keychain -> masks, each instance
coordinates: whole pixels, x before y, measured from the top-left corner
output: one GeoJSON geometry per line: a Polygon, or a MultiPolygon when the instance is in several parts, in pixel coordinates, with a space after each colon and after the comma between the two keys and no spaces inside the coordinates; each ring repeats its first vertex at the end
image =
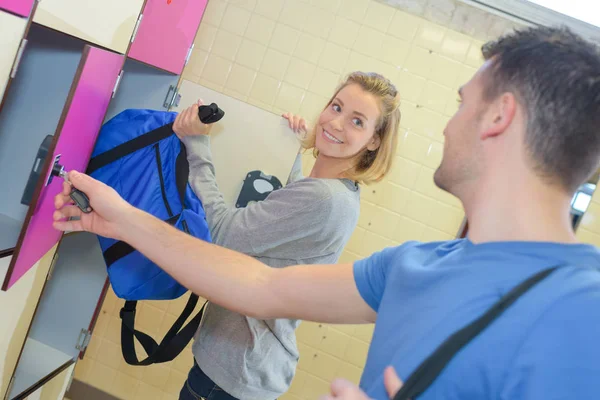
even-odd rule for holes
{"type": "Polygon", "coordinates": [[[82,212],[87,213],[91,213],[93,210],[90,204],[89,199],[85,193],[74,187],[72,185],[68,178],[68,173],[61,164],[55,164],[52,173],[53,175],[61,177],[66,182],[70,185],[72,189],[70,193],[70,197],[82,212]]]}

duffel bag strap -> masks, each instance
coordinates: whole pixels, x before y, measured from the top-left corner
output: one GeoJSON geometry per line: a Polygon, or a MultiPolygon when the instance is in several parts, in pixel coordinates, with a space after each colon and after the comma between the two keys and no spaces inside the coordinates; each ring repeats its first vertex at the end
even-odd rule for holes
{"type": "Polygon", "coordinates": [[[198,328],[201,321],[206,304],[206,301],[201,309],[185,327],[182,326],[192,313],[198,302],[198,296],[192,293],[184,309],[178,318],[163,338],[160,344],[157,344],[155,340],[148,335],[135,329],[135,318],[137,301],[126,301],[124,306],[119,313],[122,320],[121,333],[121,345],[123,357],[128,364],[138,366],[144,366],[172,361],[185,349],[187,345],[192,339],[198,328]],[[143,347],[148,356],[145,359],[139,360],[135,347],[135,339],[137,339],[143,347]]]}

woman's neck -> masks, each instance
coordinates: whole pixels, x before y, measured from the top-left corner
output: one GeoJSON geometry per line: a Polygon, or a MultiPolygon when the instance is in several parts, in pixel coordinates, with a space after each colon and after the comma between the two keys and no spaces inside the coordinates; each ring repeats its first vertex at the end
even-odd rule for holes
{"type": "Polygon", "coordinates": [[[341,179],[347,177],[346,173],[352,168],[352,161],[348,159],[340,159],[327,157],[322,155],[318,155],[314,165],[309,176],[313,178],[328,179],[341,179]]]}

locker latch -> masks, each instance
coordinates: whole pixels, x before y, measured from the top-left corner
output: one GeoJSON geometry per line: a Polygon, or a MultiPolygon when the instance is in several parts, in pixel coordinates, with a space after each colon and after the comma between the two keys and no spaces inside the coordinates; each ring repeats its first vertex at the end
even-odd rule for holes
{"type": "Polygon", "coordinates": [[[91,338],[91,332],[87,329],[81,329],[77,342],[75,347],[77,350],[84,351],[87,347],[91,338]]]}

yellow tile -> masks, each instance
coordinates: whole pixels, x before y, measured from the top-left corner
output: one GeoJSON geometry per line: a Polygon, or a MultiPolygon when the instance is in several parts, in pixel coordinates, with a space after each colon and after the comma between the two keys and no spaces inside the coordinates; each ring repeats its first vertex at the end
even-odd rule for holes
{"type": "Polygon", "coordinates": [[[443,154],[443,144],[439,143],[433,142],[430,146],[428,150],[426,158],[423,160],[423,164],[428,167],[433,169],[437,169],[441,162],[443,154]]]}
{"type": "Polygon", "coordinates": [[[300,323],[300,324],[296,332],[297,338],[298,341],[314,348],[318,348],[325,335],[327,331],[326,327],[323,324],[305,321],[300,323]]]}
{"type": "Polygon", "coordinates": [[[579,241],[583,243],[592,244],[590,245],[600,246],[600,235],[594,233],[580,226],[577,230],[576,235],[579,241]]]}
{"type": "Polygon", "coordinates": [[[143,371],[142,381],[147,384],[152,386],[160,390],[163,390],[169,378],[169,374],[170,368],[164,365],[160,364],[152,364],[154,365],[144,367],[144,373],[143,371]]]}
{"type": "Polygon", "coordinates": [[[211,51],[214,41],[216,35],[219,29],[214,26],[203,22],[200,26],[194,42],[195,46],[195,49],[200,49],[209,52],[211,51]]]}
{"type": "Polygon", "coordinates": [[[319,7],[329,11],[335,13],[337,12],[342,2],[342,0],[311,0],[310,3],[311,5],[319,7]]]}
{"type": "Polygon", "coordinates": [[[309,16],[309,12],[311,7],[310,5],[299,1],[287,1],[279,17],[279,22],[299,30],[303,30],[307,20],[309,16]]]}
{"type": "Polygon", "coordinates": [[[371,1],[368,6],[368,8],[364,19],[363,24],[386,33],[394,15],[394,9],[389,5],[373,1],[371,1]]]}
{"type": "Polygon", "coordinates": [[[321,342],[319,349],[326,353],[338,358],[343,358],[350,342],[351,337],[333,328],[329,328],[325,337],[321,342]]]}
{"type": "Polygon", "coordinates": [[[366,202],[361,200],[361,207],[358,222],[358,226],[365,229],[369,229],[377,211],[377,206],[371,203],[366,202]]]}
{"type": "Polygon", "coordinates": [[[124,303],[124,301],[118,298],[111,287],[109,288],[103,302],[101,309],[101,313],[106,313],[110,315],[118,315],[120,309],[124,303]]]}
{"type": "Polygon", "coordinates": [[[343,359],[360,368],[363,368],[365,364],[368,352],[369,344],[358,339],[352,338],[349,345],[345,355],[343,359]]]}
{"type": "MultiPolygon", "coordinates": [[[[408,132],[400,138],[398,146],[398,155],[404,158],[418,162],[421,162],[425,157],[428,151],[430,145],[432,141],[416,134],[408,132]]],[[[400,184],[402,183],[396,182],[400,184]]],[[[406,185],[405,186],[410,187],[406,185]]]]}
{"type": "Polygon", "coordinates": [[[436,52],[440,52],[442,45],[443,40],[446,33],[448,29],[434,23],[428,21],[424,21],[420,26],[417,32],[417,34],[414,40],[417,45],[428,50],[432,50],[436,52]]]}
{"type": "Polygon", "coordinates": [[[241,43],[242,37],[224,30],[223,29],[219,29],[215,38],[212,50],[212,54],[219,56],[227,60],[232,61],[234,60],[241,43]]]}
{"type": "Polygon", "coordinates": [[[193,367],[194,359],[193,354],[191,350],[185,349],[173,362],[173,368],[182,373],[188,374],[189,370],[193,367]]]}
{"type": "Polygon", "coordinates": [[[96,362],[89,357],[85,357],[81,360],[77,361],[74,373],[74,377],[78,380],[85,383],[89,382],[90,376],[89,374],[92,369],[92,367],[96,362]]]}
{"type": "Polygon", "coordinates": [[[440,85],[432,81],[428,81],[425,86],[424,90],[419,101],[419,104],[429,108],[440,113],[444,113],[445,111],[447,101],[453,96],[452,90],[446,87],[440,85]]]}
{"type": "Polygon", "coordinates": [[[211,82],[219,86],[223,86],[227,79],[230,71],[232,67],[232,62],[228,60],[218,56],[211,54],[208,58],[207,62],[205,66],[202,74],[202,78],[211,82]]]}
{"type": "Polygon", "coordinates": [[[289,391],[286,393],[285,393],[277,399],[284,400],[302,400],[302,398],[290,393],[289,391]]]}
{"type": "Polygon", "coordinates": [[[357,385],[359,385],[362,374],[362,369],[348,363],[342,363],[338,372],[340,378],[346,379],[352,382],[357,385]]]}
{"type": "Polygon", "coordinates": [[[314,348],[304,344],[302,342],[298,342],[298,348],[300,356],[299,361],[297,367],[298,369],[310,372],[312,369],[312,365],[317,352],[318,351],[314,348]]]}
{"type": "Polygon", "coordinates": [[[253,11],[257,4],[257,0],[228,0],[229,4],[232,4],[243,8],[250,11],[253,11]]]}
{"type": "Polygon", "coordinates": [[[257,74],[255,70],[234,63],[225,87],[231,90],[233,90],[246,96],[249,95],[252,85],[257,74]]]}
{"type": "Polygon", "coordinates": [[[300,397],[304,399],[317,399],[324,395],[329,394],[329,384],[328,382],[310,374],[306,376],[306,380],[301,392],[300,397]]]}
{"type": "Polygon", "coordinates": [[[99,361],[107,366],[116,370],[118,370],[120,361],[122,357],[120,345],[106,340],[101,340],[96,358],[97,361],[99,361]]]}
{"type": "Polygon", "coordinates": [[[209,23],[215,26],[219,26],[222,20],[225,13],[227,6],[227,2],[224,0],[210,0],[208,3],[204,13],[202,17],[202,23],[209,23]]]}
{"type": "Polygon", "coordinates": [[[192,54],[188,63],[186,67],[186,71],[190,71],[194,75],[196,80],[201,76],[205,65],[208,58],[208,52],[205,51],[199,48],[194,48],[192,54]]]}
{"type": "Polygon", "coordinates": [[[396,244],[390,239],[376,234],[369,231],[367,231],[365,235],[365,239],[362,245],[363,249],[361,253],[367,256],[375,253],[389,247],[394,247],[396,244]]]}
{"type": "Polygon", "coordinates": [[[390,35],[385,35],[383,44],[381,56],[382,60],[397,67],[402,67],[405,63],[409,52],[411,47],[409,42],[397,38],[390,35]]]}
{"type": "Polygon", "coordinates": [[[406,217],[403,217],[397,226],[392,239],[400,243],[408,241],[422,240],[422,236],[424,232],[427,227],[422,223],[418,222],[406,217]]]}
{"type": "Polygon", "coordinates": [[[165,311],[164,311],[145,303],[141,303],[141,308],[139,304],[138,305],[136,317],[136,329],[140,330],[148,334],[152,334],[157,332],[161,324],[165,314],[165,311]]]}
{"type": "Polygon", "coordinates": [[[361,193],[361,199],[370,203],[379,205],[382,196],[382,192],[384,187],[384,183],[382,180],[381,182],[370,184],[367,186],[363,186],[361,193]]]}
{"type": "Polygon", "coordinates": [[[407,203],[407,207],[404,213],[405,216],[415,220],[422,223],[427,224],[432,220],[431,216],[432,210],[436,207],[437,203],[434,199],[420,194],[416,192],[412,192],[410,197],[407,203]]]}
{"type": "MultiPolygon", "coordinates": [[[[424,90],[426,82],[427,82],[425,78],[415,75],[409,72],[400,71],[398,75],[397,82],[397,87],[400,93],[402,101],[407,100],[411,102],[417,102],[420,98],[424,90]]],[[[403,114],[403,120],[404,118],[405,108],[403,105],[400,110],[403,114]]]]}
{"type": "Polygon", "coordinates": [[[285,54],[289,55],[293,54],[295,48],[297,44],[300,37],[301,31],[287,26],[282,24],[277,24],[274,30],[269,47],[278,51],[285,54]]]}
{"type": "Polygon", "coordinates": [[[350,52],[348,60],[345,69],[348,73],[358,71],[369,71],[373,70],[373,61],[376,61],[372,58],[356,51],[352,50],[350,52]]]}
{"type": "MultiPolygon", "coordinates": [[[[290,56],[269,48],[266,52],[259,72],[261,73],[277,80],[282,80],[290,62],[291,58],[290,56]]],[[[277,93],[273,93],[273,100],[275,95],[277,93]]]]}
{"type": "MultiPolygon", "coordinates": [[[[129,376],[122,373],[117,373],[114,381],[112,387],[108,391],[109,393],[118,398],[124,400],[134,399],[140,383],[139,381],[129,376]]],[[[106,390],[107,388],[103,388],[106,390]]]]}
{"type": "Polygon", "coordinates": [[[170,371],[169,377],[166,384],[165,383],[164,391],[171,394],[175,395],[179,394],[187,378],[187,374],[182,373],[172,369],[170,371]]]}
{"type": "Polygon", "coordinates": [[[200,80],[201,71],[200,69],[200,74],[197,74],[191,70],[192,69],[186,67],[183,72],[181,76],[181,79],[196,83],[200,80]]]}
{"type": "Polygon", "coordinates": [[[387,238],[391,237],[396,228],[396,226],[400,220],[400,216],[389,211],[384,208],[380,207],[376,207],[373,218],[370,222],[369,231],[376,233],[387,238]]]}
{"type": "Polygon", "coordinates": [[[342,73],[349,57],[350,50],[346,48],[333,43],[327,43],[319,61],[319,66],[338,74],[342,73]]]}
{"type": "MultiPolygon", "coordinates": [[[[471,80],[474,75],[477,71],[475,68],[468,67],[464,65],[460,72],[455,85],[455,88],[457,92],[459,88],[471,80]]],[[[454,97],[455,100],[458,96],[456,93],[454,97]]]]}
{"type": "Polygon", "coordinates": [[[300,370],[297,370],[290,386],[288,393],[296,395],[300,394],[303,386],[304,386],[308,373],[304,371],[300,370]]]}
{"type": "Polygon", "coordinates": [[[304,89],[308,88],[313,77],[316,69],[315,65],[308,62],[299,58],[292,57],[288,68],[283,79],[287,82],[297,87],[304,89]]]}
{"type": "Polygon", "coordinates": [[[452,98],[448,99],[444,113],[446,116],[450,118],[454,116],[454,115],[458,110],[460,105],[459,98],[458,94],[456,94],[455,98],[452,98]]]}
{"type": "Polygon", "coordinates": [[[339,79],[339,75],[319,67],[315,70],[315,74],[309,86],[309,90],[314,93],[330,98],[338,84],[339,79]]]}
{"type": "Polygon", "coordinates": [[[396,213],[401,214],[406,206],[406,204],[410,195],[410,190],[404,187],[398,185],[392,182],[386,182],[383,189],[383,193],[382,198],[380,204],[384,208],[396,213]]]}
{"type": "Polygon", "coordinates": [[[403,157],[398,156],[395,161],[390,172],[389,177],[390,182],[392,182],[410,189],[414,188],[418,175],[421,166],[417,163],[403,157]]]}
{"type": "Polygon", "coordinates": [[[223,90],[223,94],[239,100],[245,102],[247,102],[248,96],[237,92],[233,90],[225,88],[223,90]]]}
{"type": "Polygon", "coordinates": [[[116,370],[99,362],[94,362],[91,367],[87,375],[88,375],[87,383],[92,386],[99,389],[105,389],[111,387],[115,379],[117,372],[116,370]]]}
{"type": "Polygon", "coordinates": [[[295,114],[299,113],[300,106],[305,92],[304,90],[286,82],[282,82],[280,89],[275,101],[275,106],[282,110],[286,110],[295,114]]]}
{"type": "Polygon", "coordinates": [[[382,48],[383,44],[386,34],[367,26],[362,26],[359,31],[357,38],[354,44],[353,49],[359,52],[368,56],[377,58],[382,55],[382,48]]]}
{"type": "Polygon", "coordinates": [[[360,227],[356,227],[351,237],[346,246],[346,249],[352,252],[357,253],[359,252],[361,243],[362,243],[365,233],[365,229],[360,227]]]}
{"type": "MultiPolygon", "coordinates": [[[[423,107],[420,107],[416,109],[413,122],[410,129],[419,134],[435,140],[439,142],[443,142],[444,138],[443,134],[448,120],[448,117],[431,109],[423,107]]],[[[424,93],[422,96],[425,97],[424,93]]]]}
{"type": "Polygon", "coordinates": [[[97,335],[92,335],[91,339],[85,352],[85,357],[88,357],[92,359],[96,359],[100,348],[100,345],[104,339],[97,335]]]}
{"type": "Polygon", "coordinates": [[[358,325],[358,326],[354,334],[354,337],[365,342],[370,343],[373,335],[374,329],[374,324],[365,324],[361,325],[358,325]]]}
{"type": "Polygon", "coordinates": [[[160,400],[162,395],[162,391],[157,389],[154,387],[145,383],[141,382],[138,388],[136,393],[135,400],[160,400]]]}
{"type": "Polygon", "coordinates": [[[329,41],[348,48],[352,48],[359,32],[360,26],[357,22],[347,19],[338,15],[336,16],[334,24],[329,37],[329,41]]]}
{"type": "Polygon", "coordinates": [[[366,13],[370,2],[369,0],[344,0],[338,10],[338,15],[343,17],[357,22],[362,23],[364,19],[366,13]]]}
{"type": "Polygon", "coordinates": [[[350,252],[351,251],[343,251],[339,259],[338,260],[337,264],[353,264],[361,258],[358,254],[350,252]]]}
{"type": "Polygon", "coordinates": [[[239,64],[255,70],[258,70],[260,67],[264,57],[267,50],[267,47],[261,44],[245,39],[243,39],[236,57],[235,61],[239,64]]]}
{"type": "Polygon", "coordinates": [[[334,25],[335,19],[335,15],[331,12],[314,6],[310,6],[308,10],[308,16],[303,26],[304,31],[309,32],[314,35],[323,39],[327,39],[331,31],[331,27],[334,25]]]}
{"type": "MultiPolygon", "coordinates": [[[[456,235],[451,235],[447,233],[438,230],[430,227],[426,227],[420,239],[421,241],[426,242],[430,242],[445,241],[454,239],[456,235]]],[[[458,227],[457,230],[458,232],[458,227]]]]}
{"type": "Polygon", "coordinates": [[[394,36],[407,41],[412,41],[416,35],[419,29],[420,24],[423,20],[408,13],[399,10],[395,10],[391,23],[388,29],[388,33],[394,36]]]}
{"type": "Polygon", "coordinates": [[[314,126],[314,121],[316,121],[321,112],[325,107],[329,99],[323,96],[318,95],[307,91],[300,107],[300,114],[308,121],[313,121],[309,126],[314,126]]]}
{"type": "Polygon", "coordinates": [[[337,377],[338,371],[341,365],[342,361],[338,358],[333,357],[319,350],[312,367],[310,373],[326,381],[331,381],[337,377]]]}
{"type": "Polygon", "coordinates": [[[257,0],[257,3],[254,12],[260,15],[264,16],[273,20],[277,20],[281,13],[285,0],[257,0]]]}
{"type": "Polygon", "coordinates": [[[105,337],[107,329],[108,326],[111,318],[112,318],[112,314],[103,309],[101,309],[98,319],[95,326],[93,330],[93,335],[95,335],[101,337],[105,337]]]}
{"type": "Polygon", "coordinates": [[[464,216],[463,212],[453,207],[437,201],[435,205],[430,211],[429,215],[430,219],[428,225],[434,228],[453,236],[455,236],[462,222],[464,216]]]}
{"type": "Polygon", "coordinates": [[[429,76],[428,78],[433,81],[441,85],[451,88],[453,88],[460,73],[461,72],[462,64],[450,59],[443,56],[435,55],[435,60],[429,76]]]}
{"type": "Polygon", "coordinates": [[[235,34],[239,36],[243,36],[250,21],[251,16],[251,12],[243,8],[236,6],[232,4],[229,4],[224,14],[222,21],[221,20],[220,28],[235,34]]]}
{"type": "Polygon", "coordinates": [[[161,398],[161,400],[178,400],[179,397],[180,396],[169,393],[163,392],[161,398]]]}
{"type": "Polygon", "coordinates": [[[326,42],[322,39],[314,36],[307,33],[302,33],[299,39],[296,47],[293,54],[296,57],[313,64],[317,64],[321,54],[325,46],[326,42]]]}
{"type": "Polygon", "coordinates": [[[358,325],[348,324],[331,324],[328,326],[330,331],[332,329],[343,333],[349,336],[353,335],[358,325]]]}
{"type": "Polygon", "coordinates": [[[273,32],[275,28],[275,22],[272,20],[258,14],[253,14],[250,20],[244,36],[246,38],[265,45],[269,43],[273,32]]]}
{"type": "Polygon", "coordinates": [[[116,317],[111,316],[107,318],[107,328],[103,336],[105,339],[117,344],[120,344],[121,340],[121,320],[116,317]]]}
{"type": "Polygon", "coordinates": [[[441,54],[459,62],[464,62],[470,47],[472,39],[468,36],[451,30],[447,30],[446,34],[442,43],[441,50],[441,54]]]}
{"type": "MultiPolygon", "coordinates": [[[[144,367],[134,366],[130,365],[126,363],[122,356],[121,358],[118,370],[121,373],[128,375],[136,380],[141,381],[143,376],[144,371],[144,367]]],[[[137,352],[140,358],[144,356],[146,352],[141,351],[137,352]]]]}
{"type": "Polygon", "coordinates": [[[483,64],[484,60],[481,51],[482,42],[474,40],[469,48],[465,61],[466,64],[470,66],[475,68],[479,68],[483,64]]]}
{"type": "Polygon", "coordinates": [[[432,68],[433,58],[432,54],[427,50],[423,48],[415,46],[412,47],[404,64],[404,70],[413,74],[424,77],[428,77],[432,68]]]}

